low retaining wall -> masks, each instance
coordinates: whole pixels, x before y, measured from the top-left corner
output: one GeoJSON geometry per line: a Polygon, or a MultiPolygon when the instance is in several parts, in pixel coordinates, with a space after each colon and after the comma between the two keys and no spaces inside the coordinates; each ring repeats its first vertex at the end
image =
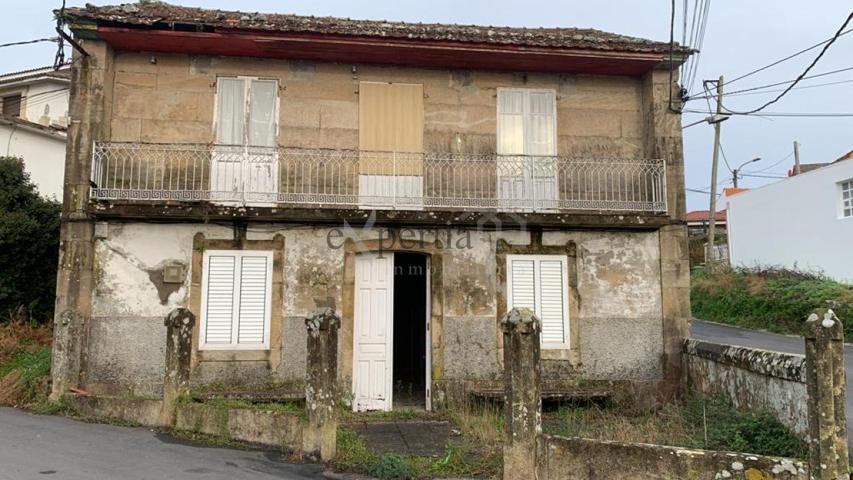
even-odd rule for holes
{"type": "Polygon", "coordinates": [[[181,403],[177,405],[174,425],[164,425],[161,421],[162,400],[128,397],[83,396],[69,395],[68,399],[81,415],[92,418],[120,420],[150,427],[168,428],[201,433],[269,448],[281,449],[285,453],[301,452],[303,447],[303,419],[298,415],[293,413],[247,408],[229,408],[206,405],[202,403],[181,403]]]}
{"type": "Polygon", "coordinates": [[[118,420],[150,427],[168,427],[160,422],[160,417],[163,403],[161,399],[152,399],[136,397],[83,396],[70,394],[65,397],[83,417],[118,420]]]}
{"type": "Polygon", "coordinates": [[[684,369],[689,387],[698,392],[709,395],[717,395],[729,398],[736,407],[756,411],[767,411],[779,419],[783,424],[802,437],[807,436],[808,416],[805,356],[744,347],[719,344],[691,339],[684,342],[684,369]]]}
{"type": "Polygon", "coordinates": [[[695,450],[648,444],[632,444],[588,439],[541,435],[538,444],[539,451],[537,468],[539,480],[584,480],[588,479],[607,480],[709,480],[729,479],[764,480],[808,480],[807,466],[803,462],[789,459],[737,453],[695,450]]]}
{"type": "Polygon", "coordinates": [[[289,453],[302,451],[303,422],[299,415],[291,413],[256,409],[211,407],[201,404],[187,404],[177,405],[174,429],[203,433],[242,442],[279,449],[289,453]]]}

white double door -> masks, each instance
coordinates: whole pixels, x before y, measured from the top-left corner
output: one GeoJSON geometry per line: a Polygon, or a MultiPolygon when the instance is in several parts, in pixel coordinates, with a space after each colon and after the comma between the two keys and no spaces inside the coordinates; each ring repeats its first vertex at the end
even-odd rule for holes
{"type": "MultiPolygon", "coordinates": [[[[394,254],[387,252],[375,253],[371,252],[357,255],[355,273],[355,291],[353,349],[353,411],[379,410],[391,411],[393,402],[393,370],[394,254]]],[[[430,410],[430,338],[427,330],[426,341],[426,408],[430,410]]],[[[429,308],[423,327],[428,330],[429,308]]],[[[429,299],[429,281],[425,298],[429,299]]],[[[427,280],[429,275],[427,266],[427,280]]]]}

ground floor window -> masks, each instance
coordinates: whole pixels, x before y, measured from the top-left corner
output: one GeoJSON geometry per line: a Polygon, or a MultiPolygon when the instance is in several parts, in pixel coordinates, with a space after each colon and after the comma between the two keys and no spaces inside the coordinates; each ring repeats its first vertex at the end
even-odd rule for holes
{"type": "Polygon", "coordinates": [[[563,255],[507,255],[507,308],[530,308],[540,320],[542,325],[541,342],[543,349],[569,349],[569,325],[567,257],[563,255]]]}
{"type": "Polygon", "coordinates": [[[269,349],[271,299],[272,281],[272,251],[262,251],[210,250],[204,252],[203,265],[201,321],[199,349],[211,349],[230,350],[234,349],[265,350],[269,349]]]}

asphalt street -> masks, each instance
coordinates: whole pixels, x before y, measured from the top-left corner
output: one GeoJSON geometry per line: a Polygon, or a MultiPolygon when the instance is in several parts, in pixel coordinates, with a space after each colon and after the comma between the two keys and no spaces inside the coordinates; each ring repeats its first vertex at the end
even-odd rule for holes
{"type": "Polygon", "coordinates": [[[13,408],[0,408],[0,479],[5,480],[185,480],[280,479],[296,480],[321,478],[322,466],[288,464],[279,462],[277,453],[216,448],[187,444],[145,428],[132,428],[86,423],[62,417],[33,415],[13,408]]]}

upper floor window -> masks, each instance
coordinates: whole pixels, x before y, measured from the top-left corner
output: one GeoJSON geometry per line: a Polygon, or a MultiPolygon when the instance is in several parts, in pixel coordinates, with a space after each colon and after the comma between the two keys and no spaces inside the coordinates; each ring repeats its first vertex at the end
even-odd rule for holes
{"type": "Polygon", "coordinates": [[[498,110],[497,141],[498,154],[505,155],[531,155],[552,156],[557,154],[556,135],[556,107],[555,92],[551,90],[502,88],[498,88],[498,110]]]}
{"type": "Polygon", "coordinates": [[[841,214],[842,218],[846,218],[853,217],[853,179],[849,179],[840,183],[841,201],[841,214]]]}
{"type": "Polygon", "coordinates": [[[269,147],[276,146],[278,106],[278,82],[274,80],[262,79],[250,77],[220,77],[217,82],[216,105],[216,143],[226,145],[239,145],[269,147]]]}
{"type": "Polygon", "coordinates": [[[21,117],[22,94],[15,94],[2,97],[2,112],[3,116],[14,117],[21,117]]]}

